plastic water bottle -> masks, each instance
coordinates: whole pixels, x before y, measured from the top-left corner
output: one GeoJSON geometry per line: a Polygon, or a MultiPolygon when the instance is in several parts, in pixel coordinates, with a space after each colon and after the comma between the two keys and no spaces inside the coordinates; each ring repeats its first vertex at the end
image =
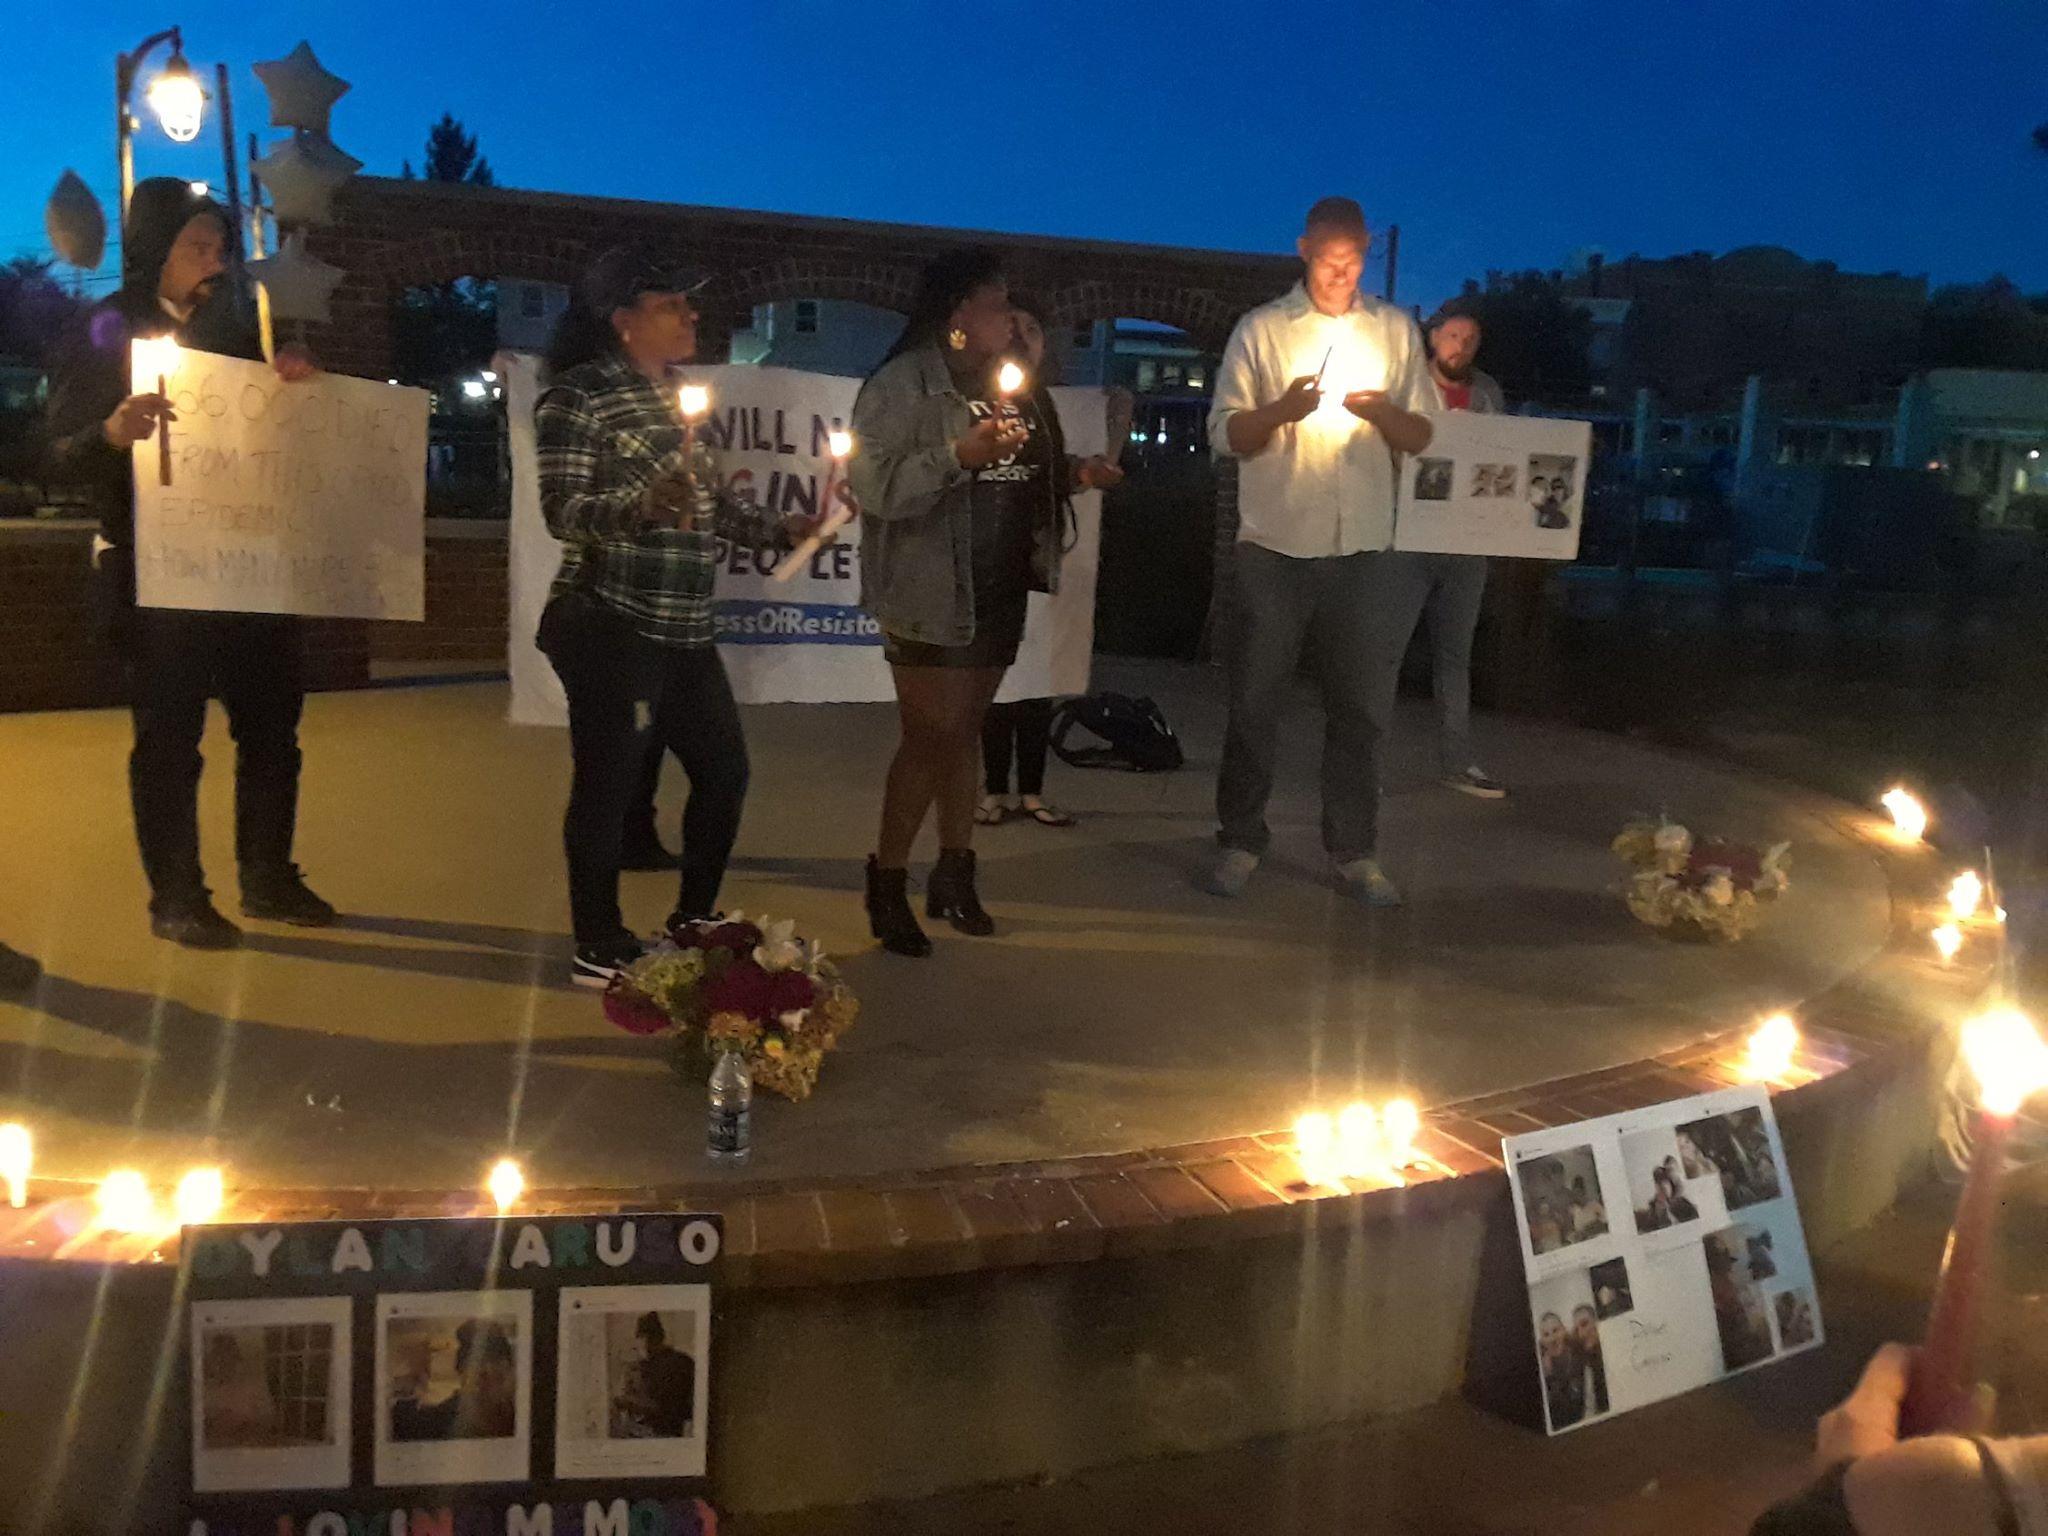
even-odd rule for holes
{"type": "Polygon", "coordinates": [[[743,1164],[750,1155],[751,1076],[743,1055],[738,1048],[728,1048],[721,1051],[708,1083],[708,1156],[713,1163],[727,1165],[743,1164]]]}

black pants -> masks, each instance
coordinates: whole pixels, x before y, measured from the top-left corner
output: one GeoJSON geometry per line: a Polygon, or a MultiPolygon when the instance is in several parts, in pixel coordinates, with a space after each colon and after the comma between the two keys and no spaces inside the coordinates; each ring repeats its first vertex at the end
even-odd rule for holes
{"type": "Polygon", "coordinates": [[[151,912],[173,910],[207,895],[200,861],[197,798],[202,766],[200,749],[209,697],[222,699],[236,746],[236,852],[244,889],[291,864],[301,763],[297,734],[303,707],[301,626],[294,617],[137,608],[123,625],[131,666],[134,743],[129,762],[131,795],[139,846],[152,893],[151,912]]]}
{"type": "Polygon", "coordinates": [[[1050,698],[1036,698],[991,705],[985,717],[982,735],[986,793],[997,796],[1009,793],[1010,770],[1014,746],[1018,794],[1035,797],[1042,794],[1054,701],[1050,698]]]}
{"type": "Polygon", "coordinates": [[[656,732],[683,765],[690,784],[683,823],[678,912],[695,917],[713,912],[741,819],[749,769],[740,718],[721,659],[714,648],[662,646],[637,634],[623,617],[575,592],[552,600],[541,625],[541,642],[563,683],[568,702],[573,766],[571,792],[564,827],[574,933],[578,945],[603,944],[627,934],[618,901],[620,856],[626,813],[638,791],[656,732]]]}

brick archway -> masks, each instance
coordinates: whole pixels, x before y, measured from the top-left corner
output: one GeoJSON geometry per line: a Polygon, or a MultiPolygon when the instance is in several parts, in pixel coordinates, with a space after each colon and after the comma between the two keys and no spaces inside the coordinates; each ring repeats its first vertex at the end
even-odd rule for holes
{"type": "Polygon", "coordinates": [[[335,370],[381,379],[391,372],[393,305],[406,287],[466,277],[572,282],[599,250],[627,240],[651,241],[711,273],[705,355],[721,356],[728,325],[756,303],[795,297],[848,300],[906,312],[922,265],[948,246],[975,241],[1004,250],[1014,281],[1046,295],[1057,323],[1076,326],[1095,319],[1144,318],[1178,327],[1207,349],[1220,350],[1237,315],[1285,289],[1297,271],[1291,257],[887,224],[359,176],[338,195],[335,224],[312,232],[312,250],[346,274],[332,301],[332,321],[309,336],[319,355],[335,370]]]}

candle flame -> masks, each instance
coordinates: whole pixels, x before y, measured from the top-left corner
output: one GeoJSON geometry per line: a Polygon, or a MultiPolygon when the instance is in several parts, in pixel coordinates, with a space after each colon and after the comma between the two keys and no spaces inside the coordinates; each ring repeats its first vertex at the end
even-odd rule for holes
{"type": "Polygon", "coordinates": [[[1892,816],[1895,829],[1908,842],[1917,842],[1924,836],[1928,823],[1928,814],[1922,802],[1902,786],[1894,786],[1879,801],[1892,816]]]}
{"type": "Polygon", "coordinates": [[[700,384],[687,384],[680,387],[678,394],[679,409],[686,421],[694,421],[706,415],[710,408],[711,397],[708,387],[700,384]]]}
{"type": "Polygon", "coordinates": [[[1304,1179],[1309,1185],[1335,1186],[1341,1181],[1336,1164],[1336,1133],[1331,1117],[1324,1112],[1310,1112],[1298,1117],[1294,1128],[1297,1160],[1302,1168],[1304,1179]]]}
{"type": "Polygon", "coordinates": [[[1964,1024],[1960,1043],[1964,1057],[1978,1081],[1983,1107],[1991,1114],[2007,1118],[2015,1114],[2025,1100],[2048,1085],[2048,1049],[2031,1019],[2015,1008],[1997,1008],[1964,1024]]]}
{"type": "Polygon", "coordinates": [[[1977,913],[1984,897],[1984,882],[1974,870],[1966,870],[1955,877],[1948,890],[1948,902],[1950,910],[1957,920],[1967,920],[1977,913]]]}
{"type": "Polygon", "coordinates": [[[1025,375],[1023,369],[1013,361],[1006,361],[1000,367],[997,377],[997,386],[1000,392],[1006,396],[1014,394],[1024,387],[1025,375]]]}
{"type": "Polygon", "coordinates": [[[1384,1105],[1381,1112],[1381,1120],[1389,1162],[1397,1169],[1417,1160],[1415,1141],[1421,1127],[1420,1111],[1412,1099],[1398,1097],[1384,1105]]]}
{"type": "Polygon", "coordinates": [[[1960,928],[1955,923],[1944,923],[1933,930],[1931,937],[1933,943],[1944,962],[1952,961],[1961,948],[1963,940],[1960,928]]]}
{"type": "Polygon", "coordinates": [[[491,1169],[486,1184],[501,1216],[507,1214],[525,1190],[524,1176],[517,1162],[509,1157],[500,1159],[491,1169]]]}
{"type": "Polygon", "coordinates": [[[184,1175],[174,1192],[173,1206],[180,1226],[205,1225],[217,1220],[225,1204],[224,1178],[220,1168],[194,1168],[184,1175]]]}
{"type": "Polygon", "coordinates": [[[142,1175],[134,1170],[123,1169],[110,1172],[98,1186],[95,1197],[99,1224],[108,1230],[126,1233],[147,1233],[155,1231],[159,1225],[155,1199],[142,1175]]]}
{"type": "Polygon", "coordinates": [[[133,343],[136,361],[145,374],[167,378],[178,370],[182,362],[182,348],[173,336],[165,335],[149,338],[139,338],[133,343]]]}
{"type": "Polygon", "coordinates": [[[1791,1067],[1800,1039],[1798,1027],[1790,1014],[1780,1013],[1763,1020],[1748,1040],[1747,1056],[1742,1064],[1742,1075],[1753,1081],[1773,1081],[1784,1077],[1791,1067]]]}
{"type": "Polygon", "coordinates": [[[828,451],[833,458],[843,460],[852,454],[854,447],[854,438],[852,432],[842,429],[831,429],[827,435],[828,451]]]}
{"type": "Polygon", "coordinates": [[[1374,1109],[1368,1102],[1353,1102],[1340,1111],[1336,1125],[1338,1160],[1345,1176],[1357,1178],[1370,1177],[1381,1165],[1379,1129],[1374,1109]]]}
{"type": "Polygon", "coordinates": [[[4,1182],[7,1201],[11,1207],[18,1209],[26,1204],[27,1187],[33,1161],[33,1139],[27,1128],[19,1123],[0,1124],[0,1182],[4,1182]]]}

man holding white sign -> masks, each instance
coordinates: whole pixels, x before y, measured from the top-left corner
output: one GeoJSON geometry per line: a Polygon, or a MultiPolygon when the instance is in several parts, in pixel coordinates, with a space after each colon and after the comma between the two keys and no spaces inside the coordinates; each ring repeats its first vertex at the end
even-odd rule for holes
{"type": "MultiPolygon", "coordinates": [[[[164,393],[131,387],[132,347],[168,337],[184,347],[260,360],[260,342],[227,278],[233,233],[225,211],[179,178],[150,178],[134,188],[125,228],[122,288],[90,314],[85,335],[59,376],[47,418],[48,478],[84,488],[102,525],[94,556],[114,631],[131,669],[135,741],[128,765],[136,830],[151,893],[152,932],[193,949],[227,949],[239,945],[242,932],[213,907],[200,862],[197,804],[206,703],[217,694],[226,706],[237,749],[236,843],[244,915],[312,927],[333,922],[335,910],[307,887],[292,859],[301,759],[296,735],[303,705],[300,622],[284,615],[137,608],[135,586],[135,474],[139,465],[155,477],[177,418],[164,393]]],[[[296,383],[317,372],[305,353],[284,348],[274,362],[279,378],[296,383]]]]}
{"type": "Polygon", "coordinates": [[[1229,720],[1217,790],[1220,855],[1205,884],[1218,896],[1241,895],[1271,840],[1264,813],[1273,782],[1282,706],[1305,646],[1315,657],[1326,715],[1322,770],[1322,841],[1345,891],[1374,906],[1395,906],[1402,898],[1377,862],[1378,736],[1366,666],[1384,559],[1394,536],[1395,454],[1416,454],[1429,445],[1436,402],[1415,324],[1403,312],[1358,291],[1369,236],[1361,209],[1349,198],[1325,198],[1312,208],[1297,246],[1305,268],[1302,284],[1241,318],[1224,352],[1208,426],[1213,450],[1239,460],[1240,527],[1233,571],[1233,626],[1228,640],[1229,720]]]}
{"type": "MultiPolygon", "coordinates": [[[[1403,661],[1418,621],[1427,613],[1432,661],[1433,686],[1439,719],[1440,769],[1446,786],[1480,799],[1505,799],[1506,788],[1476,764],[1470,732],[1471,654],[1487,578],[1487,557],[1480,554],[1442,553],[1397,549],[1385,555],[1386,595],[1375,616],[1375,633],[1369,661],[1375,684],[1375,720],[1383,736],[1391,729],[1403,661]]],[[[1474,365],[1483,335],[1477,314],[1452,304],[1437,312],[1425,328],[1431,380],[1442,411],[1466,411],[1491,415],[1505,413],[1505,398],[1497,382],[1474,365]]]]}

